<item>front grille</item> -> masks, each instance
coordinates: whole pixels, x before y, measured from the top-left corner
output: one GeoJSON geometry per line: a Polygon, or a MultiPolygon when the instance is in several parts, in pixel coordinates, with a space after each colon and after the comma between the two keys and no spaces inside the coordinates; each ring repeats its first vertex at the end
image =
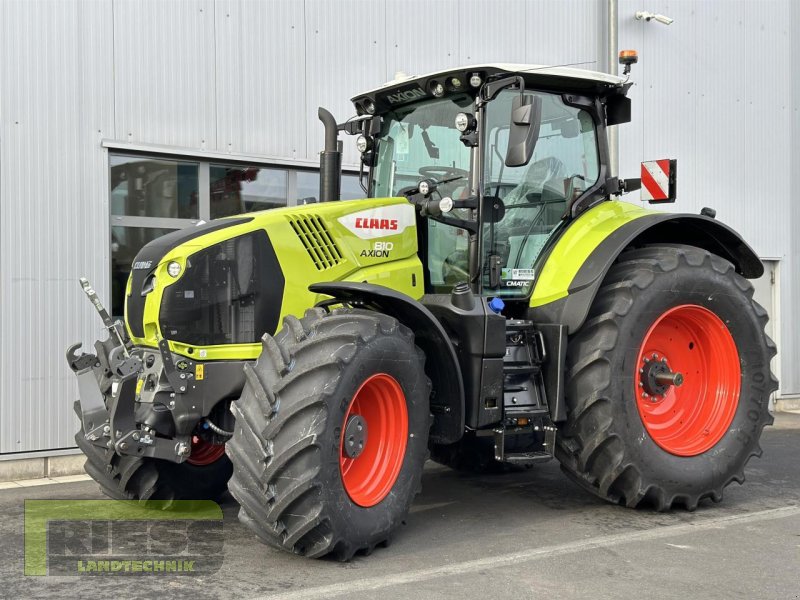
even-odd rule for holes
{"type": "Polygon", "coordinates": [[[342,253],[333,239],[323,221],[319,216],[313,215],[289,216],[289,222],[318,270],[324,270],[338,265],[343,259],[342,253]]]}
{"type": "Polygon", "coordinates": [[[272,245],[264,230],[256,230],[215,244],[188,256],[185,269],[176,282],[166,287],[163,294],[160,313],[160,327],[166,339],[198,346],[256,343],[264,333],[274,334],[278,324],[285,280],[272,245]]]}

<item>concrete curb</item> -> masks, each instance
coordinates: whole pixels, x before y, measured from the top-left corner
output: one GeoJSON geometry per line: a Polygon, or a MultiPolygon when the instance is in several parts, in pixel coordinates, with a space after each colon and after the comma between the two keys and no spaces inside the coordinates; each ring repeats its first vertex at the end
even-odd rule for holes
{"type": "Polygon", "coordinates": [[[69,454],[71,455],[50,456],[31,458],[24,458],[0,461],[0,482],[5,482],[25,480],[33,480],[71,476],[84,473],[84,467],[85,457],[81,454],[69,454]]]}
{"type": "Polygon", "coordinates": [[[78,474],[76,475],[69,475],[45,478],[26,479],[15,481],[8,481],[0,482],[0,490],[16,489],[40,486],[45,485],[70,483],[90,481],[91,477],[87,474],[78,474]]]}
{"type": "Polygon", "coordinates": [[[800,411],[800,395],[795,397],[783,397],[776,400],[775,405],[775,412],[791,412],[800,411]]]}

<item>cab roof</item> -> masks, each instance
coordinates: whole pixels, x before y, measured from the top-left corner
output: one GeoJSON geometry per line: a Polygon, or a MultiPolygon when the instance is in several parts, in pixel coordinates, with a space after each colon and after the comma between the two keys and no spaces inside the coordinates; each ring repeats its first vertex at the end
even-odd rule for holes
{"type": "Polygon", "coordinates": [[[399,73],[397,78],[374,89],[355,96],[351,99],[355,104],[359,114],[363,114],[364,102],[369,98],[379,109],[391,107],[427,97],[434,97],[432,91],[438,83],[445,87],[445,93],[477,92],[477,88],[470,85],[470,78],[477,74],[483,82],[490,78],[497,78],[509,75],[519,75],[523,77],[527,86],[547,91],[583,93],[592,95],[625,94],[628,86],[626,78],[599,72],[565,66],[552,66],[528,64],[491,63],[487,64],[459,67],[418,76],[406,76],[399,73]]]}

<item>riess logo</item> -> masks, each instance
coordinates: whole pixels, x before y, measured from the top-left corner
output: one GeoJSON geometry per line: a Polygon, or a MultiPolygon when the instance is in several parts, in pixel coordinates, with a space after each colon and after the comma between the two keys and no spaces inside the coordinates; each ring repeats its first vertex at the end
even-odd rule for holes
{"type": "Polygon", "coordinates": [[[31,576],[58,575],[90,576],[181,575],[209,575],[220,569],[224,555],[223,516],[221,508],[215,502],[178,500],[170,501],[86,500],[26,500],[24,521],[25,549],[24,574],[31,576]]]}
{"type": "Polygon", "coordinates": [[[415,218],[413,205],[406,203],[402,203],[354,212],[339,218],[338,222],[349,231],[361,239],[368,240],[402,234],[406,228],[415,225],[415,218]]]}
{"type": "Polygon", "coordinates": [[[355,228],[360,229],[374,229],[392,231],[397,231],[398,225],[398,219],[388,219],[366,218],[357,217],[355,223],[355,228]]]}

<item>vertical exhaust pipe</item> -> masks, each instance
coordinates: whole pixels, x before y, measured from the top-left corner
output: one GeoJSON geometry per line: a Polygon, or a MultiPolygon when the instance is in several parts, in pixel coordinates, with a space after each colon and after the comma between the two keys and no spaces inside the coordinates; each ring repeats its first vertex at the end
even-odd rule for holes
{"type": "Polygon", "coordinates": [[[338,129],[335,119],[331,113],[320,106],[318,112],[318,117],[325,127],[325,142],[324,149],[320,154],[320,202],[340,200],[342,143],[338,140],[338,129]]]}

